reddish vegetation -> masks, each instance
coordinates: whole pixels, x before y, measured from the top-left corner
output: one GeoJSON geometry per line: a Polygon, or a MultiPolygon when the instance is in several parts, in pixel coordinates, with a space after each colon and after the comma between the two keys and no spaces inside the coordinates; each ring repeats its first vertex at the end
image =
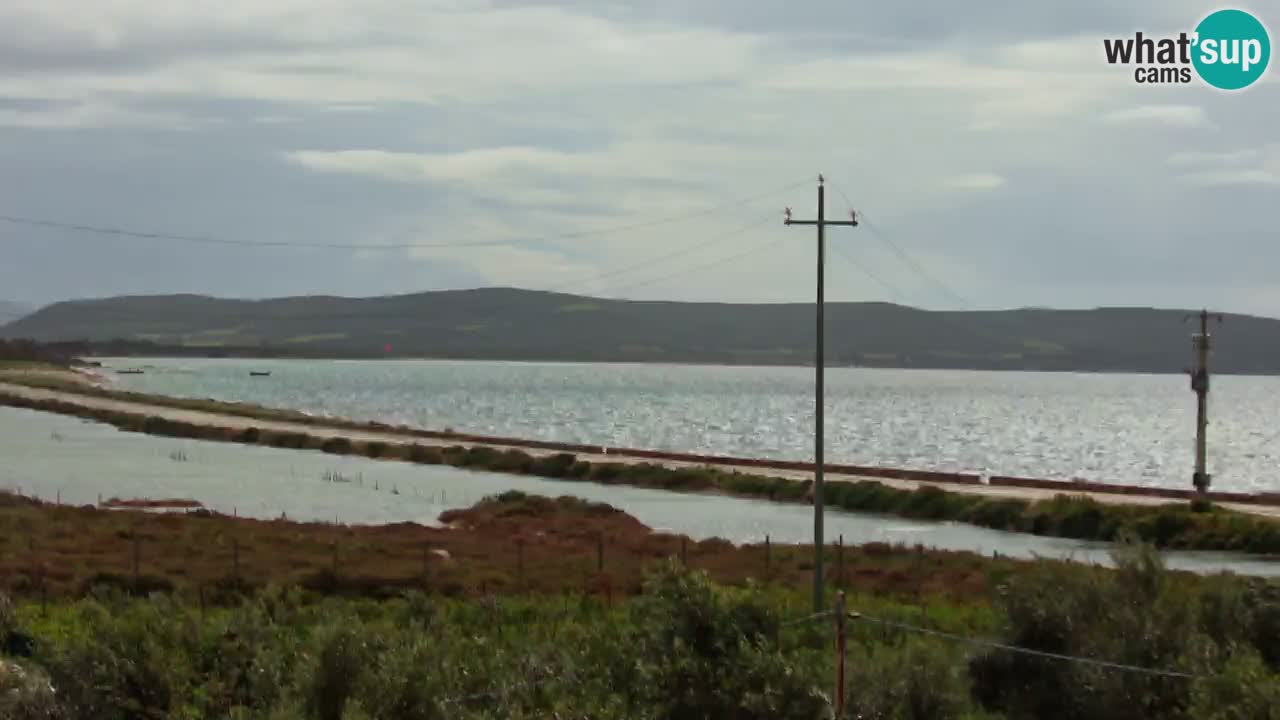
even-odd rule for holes
{"type": "Polygon", "coordinates": [[[156,509],[196,509],[204,506],[199,502],[189,499],[122,499],[113,497],[101,503],[101,507],[111,508],[156,509]]]}
{"type": "MultiPolygon", "coordinates": [[[[812,549],[804,546],[737,546],[718,539],[700,542],[650,530],[634,518],[608,506],[568,498],[550,499],[515,494],[446,515],[452,527],[434,528],[408,523],[384,526],[348,526],[232,518],[202,510],[186,513],[156,513],[50,505],[0,493],[0,589],[27,595],[77,595],[96,583],[116,584],[127,589],[174,589],[188,593],[207,590],[212,598],[225,588],[294,583],[326,592],[379,596],[415,587],[455,595],[490,593],[590,593],[614,597],[638,591],[647,567],[683,555],[690,566],[705,569],[718,581],[739,585],[751,579],[800,589],[810,586],[812,549]]],[[[1011,560],[991,560],[967,553],[921,552],[909,548],[873,545],[829,550],[831,580],[862,591],[905,595],[937,594],[960,598],[987,595],[992,578],[1023,566],[1011,560]]]]}

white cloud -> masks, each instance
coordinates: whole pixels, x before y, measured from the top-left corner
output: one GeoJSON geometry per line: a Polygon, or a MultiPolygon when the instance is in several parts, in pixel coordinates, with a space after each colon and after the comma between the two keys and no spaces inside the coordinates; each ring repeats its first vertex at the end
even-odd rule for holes
{"type": "Polygon", "coordinates": [[[1006,180],[1003,176],[992,173],[972,173],[952,177],[945,180],[945,185],[953,189],[972,191],[984,191],[996,189],[1006,184],[1006,180]]]}
{"type": "Polygon", "coordinates": [[[1181,176],[1182,180],[1193,185],[1209,187],[1240,185],[1273,185],[1280,184],[1280,175],[1261,169],[1237,169],[1188,173],[1181,176]]]}
{"type": "Polygon", "coordinates": [[[120,106],[106,102],[92,100],[87,102],[54,103],[32,107],[0,107],[0,127],[13,127],[47,129],[65,129],[95,127],[142,127],[163,130],[190,130],[215,121],[197,118],[171,112],[159,112],[120,106]]]}
{"type": "Polygon", "coordinates": [[[1257,148],[1220,152],[1201,152],[1187,151],[1176,153],[1168,158],[1168,164],[1184,170],[1179,176],[1180,181],[1196,186],[1209,187],[1245,185],[1280,185],[1280,143],[1273,143],[1257,148]]]}
{"type": "Polygon", "coordinates": [[[1103,116],[1103,122],[1112,125],[1134,126],[1144,128],[1159,125],[1181,128],[1211,128],[1213,124],[1202,107],[1190,105],[1142,105],[1109,112],[1103,116]]]}
{"type": "MultiPolygon", "coordinates": [[[[139,0],[11,0],[0,5],[0,65],[18,70],[0,75],[0,124],[45,128],[129,127],[140,148],[153,128],[182,127],[186,109],[232,120],[217,131],[186,118],[199,134],[191,142],[157,146],[167,161],[160,178],[132,175],[131,156],[93,138],[76,146],[84,161],[136,178],[137,193],[112,200],[120,225],[152,226],[156,191],[171,193],[173,213],[196,225],[231,215],[243,221],[225,234],[252,235],[256,223],[286,216],[281,234],[318,209],[353,218],[349,227],[308,229],[334,242],[361,242],[397,227],[396,241],[509,239],[581,233],[704,207],[826,172],[857,207],[891,223],[949,222],[964,212],[984,233],[962,251],[921,228],[911,242],[952,285],[984,287],[975,258],[974,245],[1032,236],[1061,245],[1040,230],[1044,196],[1090,207],[1073,215],[1072,239],[1131,217],[1152,228],[1181,208],[1188,184],[1271,183],[1275,156],[1257,149],[1220,152],[1193,142],[1208,135],[1181,131],[1217,126],[1241,148],[1266,144],[1267,95],[1209,94],[1201,88],[1145,88],[1102,60],[1096,13],[1085,22],[1065,23],[1076,15],[1029,4],[1017,14],[1022,23],[1062,31],[1032,40],[1005,27],[975,38],[957,27],[973,19],[972,9],[939,4],[934,27],[919,30],[867,19],[856,42],[838,32],[814,37],[769,24],[725,2],[719,23],[705,20],[713,4],[567,3],[500,7],[488,0],[230,0],[221,4],[173,3],[161,7],[139,0]],[[262,171],[219,186],[205,171],[238,172],[240,162],[262,171]],[[178,190],[169,168],[202,172],[200,183],[178,190]],[[182,210],[183,203],[224,204],[198,217],[182,210]],[[3,96],[61,101],[3,104],[3,96]],[[1128,200],[1122,214],[1108,206],[1122,192],[1128,200]],[[423,203],[434,206],[432,218],[419,218],[423,203]]],[[[428,252],[412,259],[464,265],[496,282],[514,282],[511,268],[526,264],[544,287],[571,269],[602,270],[643,259],[645,247],[685,247],[728,225],[790,205],[812,212],[813,190],[807,186],[718,212],[715,223],[688,222],[620,236],[621,242],[428,252]]],[[[804,297],[806,264],[796,259],[794,278],[764,254],[734,263],[732,276],[700,272],[697,283],[658,284],[645,292],[703,293],[705,297],[804,297]]],[[[1002,263],[1040,250],[1024,242],[990,255],[1002,263]]],[[[58,196],[74,211],[78,199],[46,189],[28,202],[58,196]]],[[[1182,12],[1152,3],[1152,16],[1182,12]]],[[[217,236],[222,227],[193,228],[217,236]]]]}
{"type": "Polygon", "coordinates": [[[1192,151],[1184,151],[1173,154],[1168,158],[1167,163],[1172,166],[1236,166],[1260,158],[1260,151],[1256,149],[1244,149],[1244,150],[1220,152],[1192,151]]]}

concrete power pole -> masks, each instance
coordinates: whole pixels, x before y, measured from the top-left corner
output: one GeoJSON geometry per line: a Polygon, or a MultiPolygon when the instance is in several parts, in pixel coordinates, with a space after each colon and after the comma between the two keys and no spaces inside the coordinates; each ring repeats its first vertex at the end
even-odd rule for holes
{"type": "MultiPolygon", "coordinates": [[[[1210,314],[1207,310],[1203,310],[1198,314],[1199,322],[1199,332],[1192,337],[1196,355],[1196,367],[1189,371],[1191,378],[1191,387],[1197,398],[1197,426],[1195,450],[1195,468],[1193,476],[1193,484],[1199,496],[1203,496],[1207,493],[1211,479],[1206,470],[1208,410],[1207,403],[1209,388],[1209,374],[1208,363],[1211,347],[1211,336],[1208,330],[1210,314]]],[[[1221,314],[1213,314],[1220,324],[1222,320],[1221,314]]],[[[1184,318],[1184,322],[1196,316],[1189,315],[1184,318]]]]}
{"type": "Polygon", "coordinates": [[[858,223],[852,211],[848,221],[829,221],[825,219],[824,178],[819,174],[817,220],[793,220],[790,207],[785,210],[784,225],[814,225],[817,229],[816,337],[815,360],[815,420],[814,495],[814,612],[821,612],[824,604],[823,552],[824,476],[824,335],[824,289],[825,227],[830,226],[841,226],[856,227],[858,223]]]}

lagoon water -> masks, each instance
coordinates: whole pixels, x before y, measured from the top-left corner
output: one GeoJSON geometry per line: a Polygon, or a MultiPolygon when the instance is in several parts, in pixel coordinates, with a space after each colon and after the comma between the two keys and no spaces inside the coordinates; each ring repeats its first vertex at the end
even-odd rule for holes
{"type": "MultiPolygon", "coordinates": [[[[252,402],[322,414],[480,433],[609,445],[798,460],[812,459],[812,368],[444,361],[350,361],[151,359],[105,359],[108,368],[146,366],[144,375],[106,375],[118,387],[160,394],[252,402]],[[270,377],[250,377],[250,370],[271,371],[270,377]]],[[[1076,478],[1145,486],[1189,487],[1193,459],[1194,397],[1184,376],[830,368],[827,373],[827,460],[833,462],[1067,479],[1076,478]]],[[[1280,377],[1215,377],[1212,389],[1209,463],[1216,490],[1280,491],[1280,424],[1275,423],[1280,377]]]]}
{"type": "MultiPolygon", "coordinates": [[[[0,488],[70,504],[93,504],[100,498],[193,498],[211,509],[247,517],[367,524],[402,522],[436,524],[442,510],[469,506],[486,496],[513,489],[550,496],[571,495],[610,504],[629,513],[650,527],[689,535],[696,539],[719,537],[738,543],[760,543],[767,534],[774,543],[803,543],[812,539],[812,509],[806,506],[468,471],[444,466],[428,466],[302,451],[155,437],[118,431],[113,427],[62,416],[0,406],[0,488]],[[326,482],[330,473],[339,473],[352,482],[326,482]]],[[[827,511],[826,532],[831,541],[842,535],[845,543],[888,542],[1025,557],[1040,556],[1106,563],[1109,550],[1101,544],[994,531],[955,523],[920,522],[876,515],[827,511]]],[[[1212,553],[1172,553],[1166,556],[1171,566],[1200,571],[1228,570],[1255,575],[1280,575],[1280,561],[1212,553]]]]}

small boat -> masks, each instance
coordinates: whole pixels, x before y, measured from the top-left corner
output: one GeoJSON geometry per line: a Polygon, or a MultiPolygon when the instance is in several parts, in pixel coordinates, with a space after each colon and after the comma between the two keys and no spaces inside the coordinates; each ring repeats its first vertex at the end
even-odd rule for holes
{"type": "Polygon", "coordinates": [[[270,371],[250,371],[250,376],[257,377],[263,377],[270,376],[270,371]]]}
{"type": "Polygon", "coordinates": [[[137,375],[144,374],[144,371],[141,369],[122,369],[117,371],[117,374],[124,375],[137,375]]]}

